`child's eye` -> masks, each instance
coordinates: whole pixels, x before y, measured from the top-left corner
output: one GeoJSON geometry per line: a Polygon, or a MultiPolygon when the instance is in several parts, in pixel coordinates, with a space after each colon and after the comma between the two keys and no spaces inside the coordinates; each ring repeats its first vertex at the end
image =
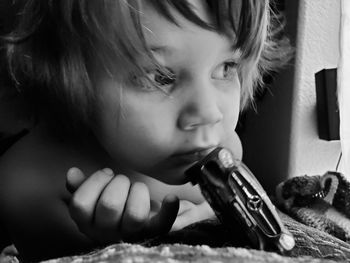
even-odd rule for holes
{"type": "Polygon", "coordinates": [[[156,70],[147,70],[146,76],[140,77],[138,77],[134,76],[134,81],[132,82],[143,90],[148,91],[152,91],[161,90],[165,92],[170,92],[174,85],[176,81],[176,77],[174,73],[170,70],[166,68],[166,72],[164,72],[158,69],[154,69],[156,70]]]}
{"type": "Polygon", "coordinates": [[[147,76],[157,87],[162,88],[166,88],[169,86],[173,85],[175,82],[175,74],[171,72],[168,68],[166,74],[158,69],[154,71],[147,74],[147,76]]]}
{"type": "Polygon", "coordinates": [[[225,62],[221,64],[216,68],[215,69],[212,74],[212,78],[219,80],[233,80],[235,77],[237,73],[237,63],[232,61],[228,61],[230,62],[225,62]]]}

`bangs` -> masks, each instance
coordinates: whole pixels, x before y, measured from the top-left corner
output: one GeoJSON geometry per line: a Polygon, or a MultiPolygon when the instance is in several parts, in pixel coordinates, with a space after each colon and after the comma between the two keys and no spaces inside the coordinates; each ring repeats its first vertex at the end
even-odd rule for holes
{"type": "MultiPolygon", "coordinates": [[[[174,11],[192,23],[204,29],[216,32],[232,39],[232,45],[234,49],[239,50],[240,55],[239,72],[242,89],[241,100],[241,109],[245,108],[254,98],[254,89],[260,83],[264,73],[278,66],[276,62],[279,58],[275,49],[273,52],[268,51],[268,56],[263,57],[264,49],[268,50],[271,46],[278,47],[272,35],[273,31],[270,27],[271,13],[268,0],[207,0],[203,2],[209,15],[209,21],[205,21],[197,13],[190,0],[150,0],[146,2],[168,21],[180,27],[179,23],[173,15],[174,11]]],[[[147,63],[154,65],[164,75],[168,74],[167,70],[159,64],[147,46],[144,36],[140,18],[142,14],[141,7],[143,3],[139,0],[132,0],[109,3],[110,7],[107,11],[111,13],[106,16],[109,33],[103,32],[94,38],[103,45],[110,43],[106,48],[108,55],[101,59],[105,64],[105,68],[114,76],[121,76],[129,71],[146,78],[146,73],[140,65],[140,58],[147,63]],[[114,68],[123,68],[126,72],[112,72],[114,68]],[[109,17],[115,17],[112,24],[109,17]],[[122,67],[115,62],[122,63],[122,67]]],[[[94,28],[101,28],[106,29],[106,27],[96,24],[94,28]]]]}
{"type": "Polygon", "coordinates": [[[210,17],[210,21],[205,21],[197,15],[193,6],[188,0],[149,0],[149,2],[156,11],[169,21],[177,25],[178,24],[170,9],[174,9],[185,18],[196,25],[205,29],[217,32],[221,34],[224,34],[233,39],[233,46],[235,49],[244,50],[243,57],[251,56],[256,50],[260,48],[257,44],[263,33],[265,23],[261,24],[265,18],[268,7],[268,1],[262,0],[257,1],[253,0],[209,0],[203,1],[207,6],[210,17]]]}

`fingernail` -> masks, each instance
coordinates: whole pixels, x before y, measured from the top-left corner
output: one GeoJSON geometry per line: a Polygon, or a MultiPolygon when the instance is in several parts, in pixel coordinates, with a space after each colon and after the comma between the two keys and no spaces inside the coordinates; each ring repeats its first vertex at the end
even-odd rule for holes
{"type": "Polygon", "coordinates": [[[178,196],[171,194],[170,194],[165,197],[167,202],[175,202],[179,201],[179,200],[178,196]]]}
{"type": "Polygon", "coordinates": [[[112,169],[109,168],[106,168],[102,169],[103,172],[108,175],[113,176],[114,174],[112,169]]]}
{"type": "Polygon", "coordinates": [[[73,175],[78,172],[78,168],[74,167],[70,168],[67,172],[67,176],[69,177],[73,175]]]}

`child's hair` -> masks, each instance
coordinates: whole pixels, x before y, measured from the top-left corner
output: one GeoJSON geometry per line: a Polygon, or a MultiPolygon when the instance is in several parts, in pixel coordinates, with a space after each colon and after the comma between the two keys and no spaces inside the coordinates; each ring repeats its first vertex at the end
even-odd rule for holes
{"type": "MultiPolygon", "coordinates": [[[[18,24],[14,30],[3,38],[8,72],[11,76],[17,92],[28,101],[34,116],[44,119],[62,132],[74,133],[84,127],[85,131],[91,124],[96,106],[96,99],[98,95],[98,87],[93,84],[99,70],[121,81],[127,72],[144,75],[144,70],[138,63],[140,56],[162,69],[153,57],[145,42],[142,31],[140,6],[144,0],[56,0],[41,1],[37,0],[27,0],[18,16],[18,24]]],[[[275,38],[281,26],[271,9],[271,3],[267,0],[206,0],[212,19],[212,23],[205,22],[193,11],[190,0],[147,0],[164,18],[177,25],[177,22],[169,9],[174,8],[187,19],[200,27],[231,36],[233,31],[237,37],[232,45],[240,51],[242,59],[238,69],[242,87],[241,98],[241,109],[245,108],[254,99],[254,91],[265,73],[279,66],[289,58],[288,41],[284,38],[275,38]]]]}

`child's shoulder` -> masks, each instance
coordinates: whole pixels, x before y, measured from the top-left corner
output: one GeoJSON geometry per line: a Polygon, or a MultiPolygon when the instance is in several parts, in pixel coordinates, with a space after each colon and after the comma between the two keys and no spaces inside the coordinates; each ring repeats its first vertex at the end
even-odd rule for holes
{"type": "Polygon", "coordinates": [[[85,244],[86,240],[78,231],[68,212],[67,202],[69,198],[69,193],[66,189],[66,172],[72,166],[89,167],[85,158],[68,145],[63,144],[41,134],[35,129],[15,143],[5,154],[0,157],[0,218],[1,226],[9,232],[11,239],[24,257],[33,258],[54,256],[58,253],[57,249],[63,253],[75,249],[80,244],[85,244]],[[39,255],[33,253],[41,251],[39,255]],[[35,236],[35,241],[31,238],[35,236]]]}
{"type": "MultiPolygon", "coordinates": [[[[66,195],[65,182],[67,170],[74,165],[84,169],[84,166],[94,166],[89,163],[84,156],[80,154],[72,147],[68,144],[62,143],[44,133],[39,129],[34,128],[31,132],[23,137],[18,141],[7,151],[0,157],[0,206],[3,201],[8,202],[14,201],[18,199],[23,200],[28,196],[47,197],[58,198],[66,195]]],[[[92,167],[91,170],[96,168],[92,167]]]]}
{"type": "Polygon", "coordinates": [[[71,157],[68,148],[55,142],[46,136],[41,136],[40,131],[34,128],[34,129],[20,139],[9,148],[0,158],[0,179],[4,180],[6,178],[10,176],[10,178],[22,179],[24,180],[36,173],[36,179],[39,179],[44,172],[45,177],[53,177],[57,169],[62,169],[66,161],[71,157]]]}

